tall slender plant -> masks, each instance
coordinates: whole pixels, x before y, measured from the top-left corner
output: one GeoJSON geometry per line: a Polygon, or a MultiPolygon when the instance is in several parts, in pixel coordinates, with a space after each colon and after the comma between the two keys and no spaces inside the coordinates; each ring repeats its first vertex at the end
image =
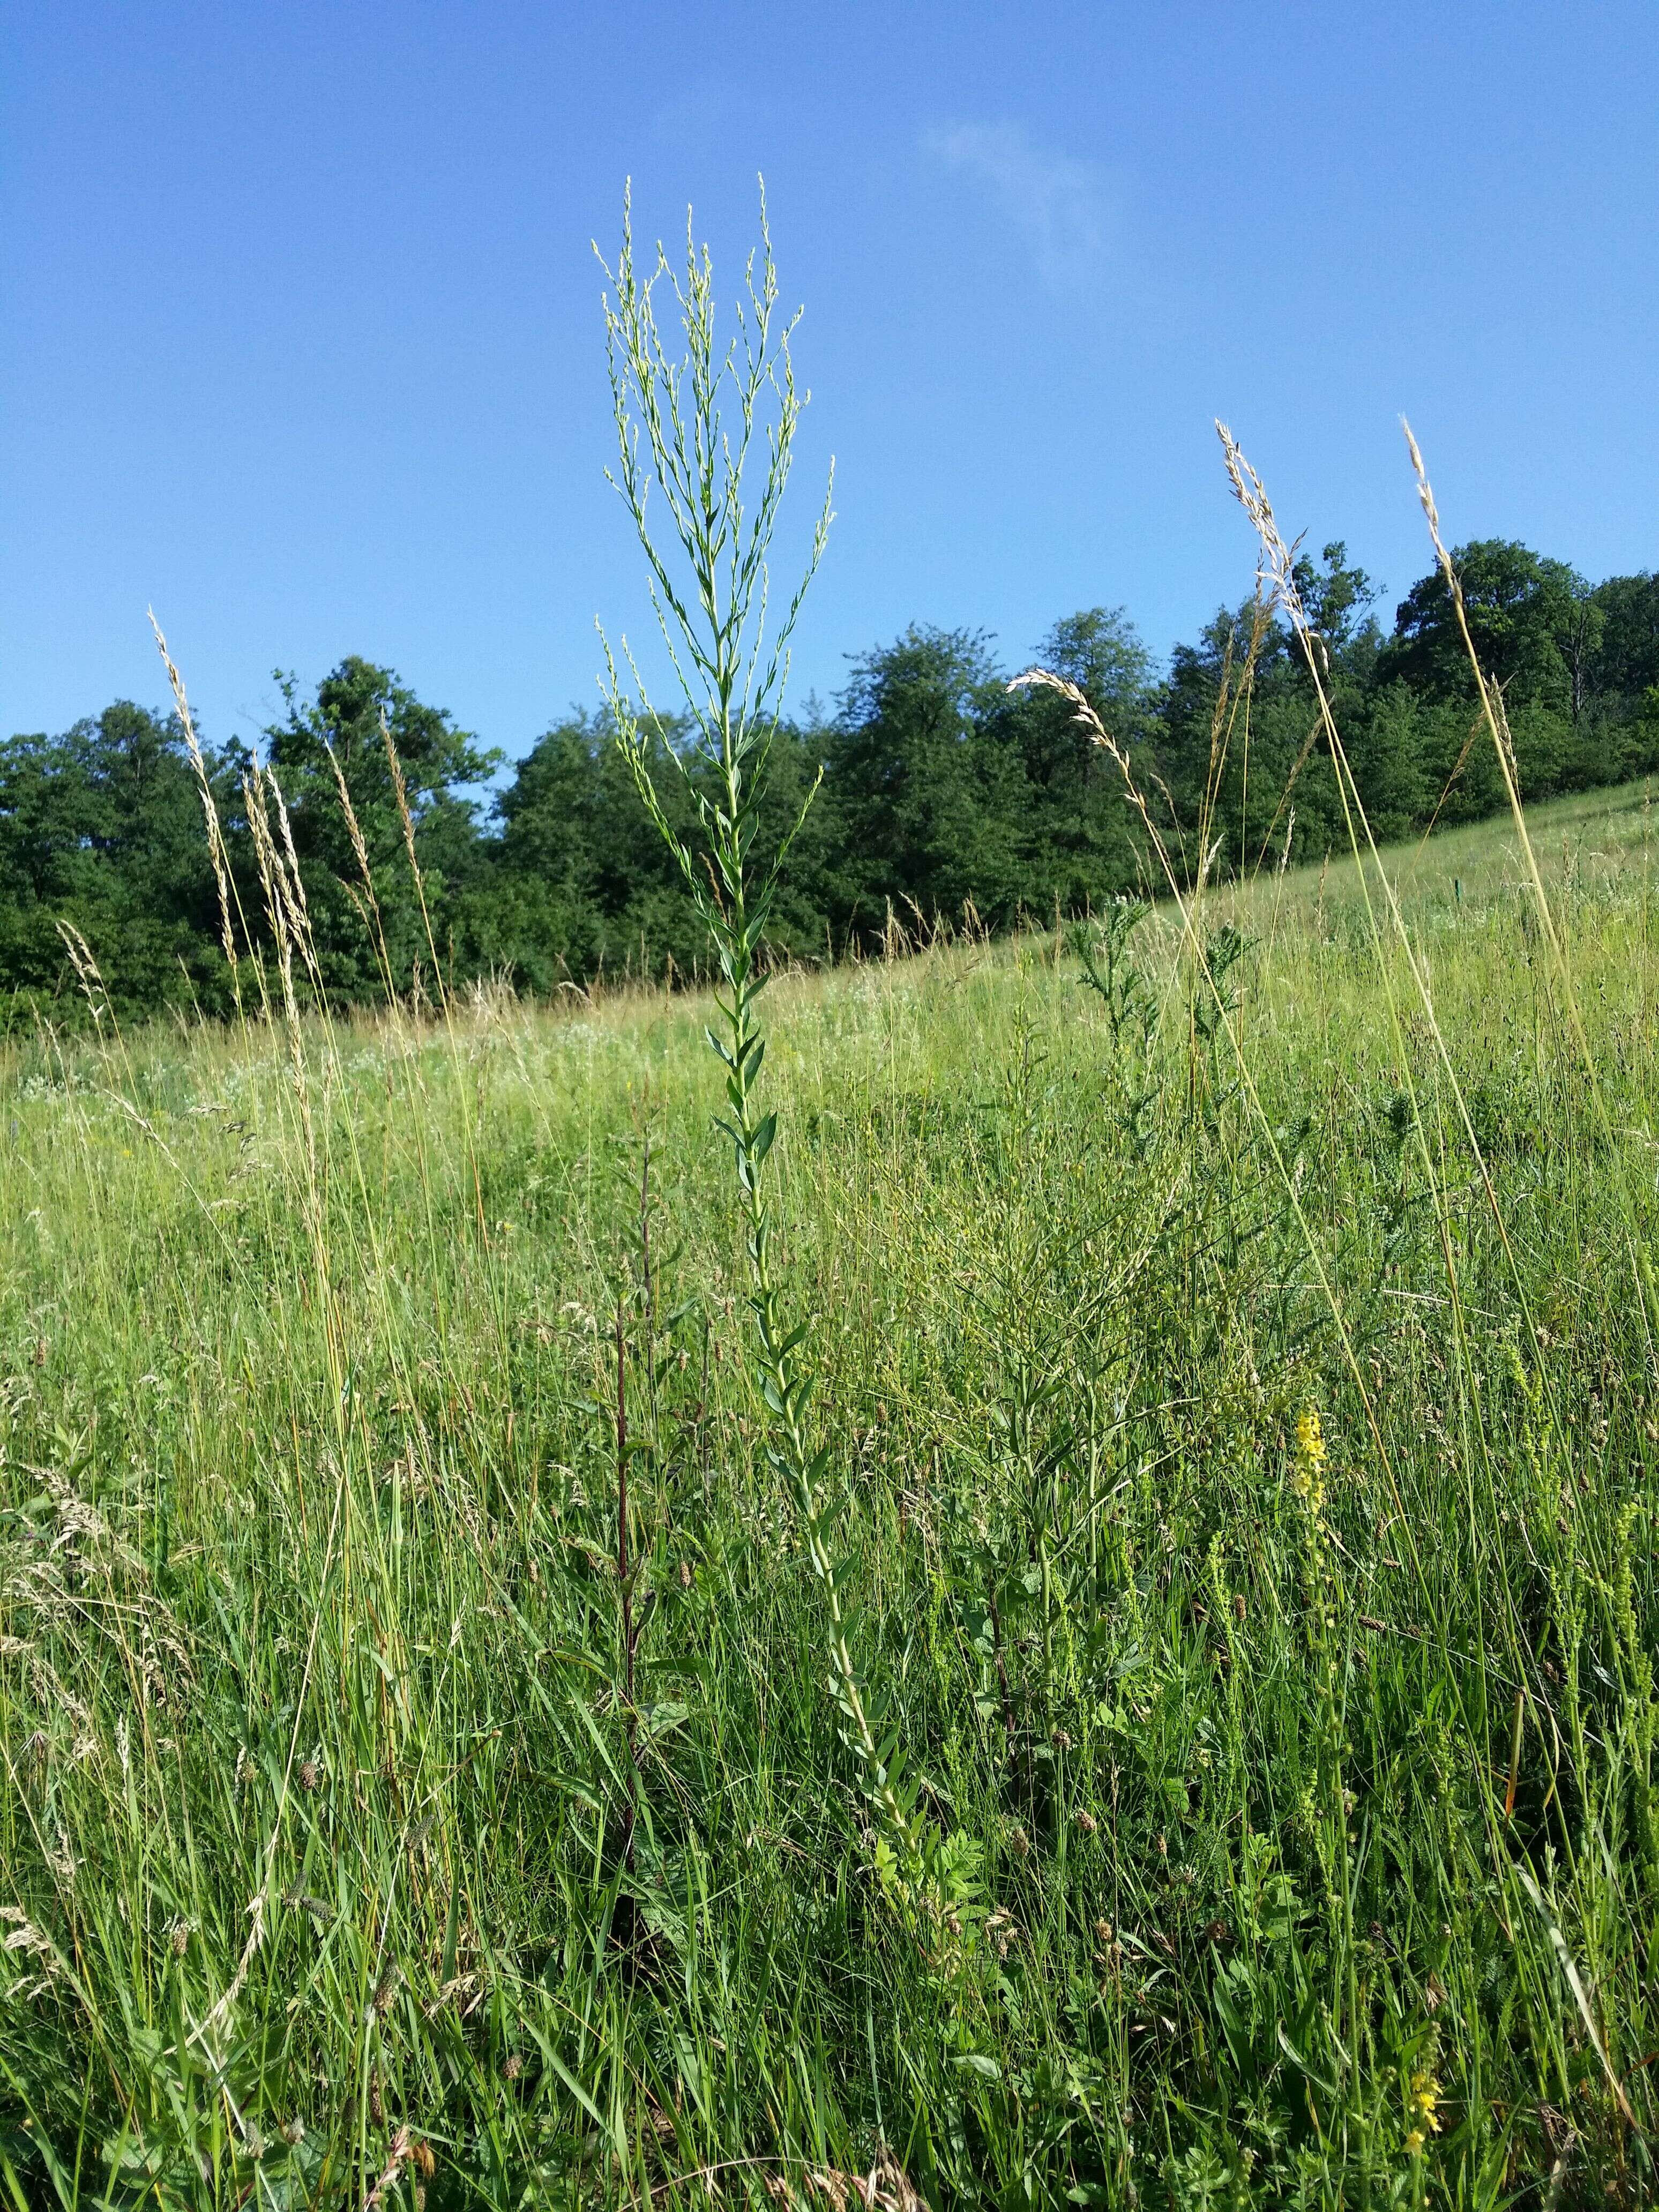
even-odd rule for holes
{"type": "Polygon", "coordinates": [[[811,1442],[807,1325],[790,1316],[764,1172],[778,1125],[758,1096],[766,1042],[756,1007],[767,979],[763,941],[783,864],[818,789],[815,781],[793,825],[769,852],[762,841],[763,798],[787,673],[790,639],[832,521],[833,466],[799,580],[780,619],[770,618],[769,559],[806,394],[796,386],[791,347],[799,313],[782,316],[762,185],[760,251],[747,261],[732,337],[719,337],[712,259],[689,228],[684,273],[672,268],[659,244],[649,273],[641,276],[626,197],[622,246],[603,301],[619,460],[607,474],[628,508],[646,558],[653,609],[690,717],[690,743],[659,747],[659,723],[624,637],[625,687],[605,634],[605,690],[621,748],[648,814],[681,872],[715,953],[720,1028],[707,1034],[725,1069],[728,1114],[718,1123],[733,1144],[738,1200],[746,1235],[761,1389],[769,1411],[769,1462],[795,1498],[810,1564],[826,1593],[832,1692],[878,1820],[878,1863],[890,1887],[914,1897],[925,1871],[924,1840],[915,1812],[917,1790],[884,1698],[859,1672],[849,1641],[845,1571],[831,1549],[847,1492],[832,1480],[830,1448],[811,1442]],[[681,776],[700,837],[691,842],[675,827],[658,787],[659,773],[681,776]],[[670,352],[653,297],[662,285],[672,294],[684,351],[670,352]],[[668,519],[659,538],[647,513],[653,490],[668,519]],[[751,505],[745,501],[745,476],[760,485],[751,505]]]}

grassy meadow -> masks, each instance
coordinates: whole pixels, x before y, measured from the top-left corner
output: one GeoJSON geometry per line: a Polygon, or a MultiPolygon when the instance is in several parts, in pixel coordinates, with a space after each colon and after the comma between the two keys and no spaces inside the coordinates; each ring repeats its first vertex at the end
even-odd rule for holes
{"type": "Polygon", "coordinates": [[[1644,792],[1544,809],[1531,825],[1571,985],[1557,974],[1508,823],[1388,854],[1412,954],[1372,923],[1352,863],[1263,878],[1095,937],[1095,988],[1065,939],[953,937],[766,990],[773,1243],[809,1332],[811,1431],[835,1556],[814,1567],[756,1367],[749,1261],[702,1001],[634,991],[540,1009],[490,994],[435,1015],[10,1037],[0,1073],[0,2200],[13,2205],[653,2205],[1546,2206],[1653,2202],[1659,1847],[1654,1796],[1657,1376],[1655,835],[1644,792]]]}

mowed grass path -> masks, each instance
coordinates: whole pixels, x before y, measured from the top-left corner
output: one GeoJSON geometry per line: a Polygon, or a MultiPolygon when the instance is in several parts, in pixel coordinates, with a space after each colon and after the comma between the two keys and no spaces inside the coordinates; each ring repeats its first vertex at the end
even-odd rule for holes
{"type": "Polygon", "coordinates": [[[501,997],[430,1020],[11,1042],[0,1078],[0,2201],[174,2204],[565,2203],[828,2203],[885,2147],[931,2204],[1638,2204],[1654,2197],[1656,1462],[1655,836],[1640,792],[1545,809],[1534,821],[1590,1063],[1569,1019],[1506,825],[1390,855],[1433,1017],[1397,946],[1378,959],[1352,866],[1208,894],[1198,930],[1243,929],[1222,1020],[1162,908],[1128,941],[1157,1020],[1114,1019],[1051,938],[972,944],[770,988],[767,1064],[782,1243],[811,1308],[816,1430],[851,1495],[843,1586],[860,1669],[889,1694],[950,1888],[931,1928],[896,1907],[831,1691],[823,1600],[766,1459],[715,1066],[696,1000],[635,995],[537,1012],[501,997]],[[618,1328],[627,1418],[629,1576],[617,1575],[618,1328]],[[638,1637],[628,1702],[623,1591],[638,1637]]]}

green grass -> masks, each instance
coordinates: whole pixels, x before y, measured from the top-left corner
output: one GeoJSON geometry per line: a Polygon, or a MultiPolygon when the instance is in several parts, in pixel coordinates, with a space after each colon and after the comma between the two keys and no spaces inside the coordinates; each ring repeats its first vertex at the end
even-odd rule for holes
{"type": "Polygon", "coordinates": [[[1378,962],[1351,865],[1207,895],[1200,929],[1236,922],[1238,1066],[1162,909],[1128,940],[1160,1018],[1120,1032],[1052,939],[944,944],[909,961],[774,982],[769,994],[776,1238],[812,1322],[816,1431],[849,1493],[836,1585],[857,1666],[898,1729],[933,1856],[923,1889],[895,1877],[834,1686],[827,1596],[768,1448],[720,1089],[696,1001],[634,994],[546,1012],[492,999],[435,1029],[381,1024],[221,1031],[9,1048],[0,1195],[0,2202],[361,2206],[389,2163],[386,2204],[826,2203],[886,2144],[930,2204],[1486,2205],[1651,2202],[1659,1851],[1652,1802],[1659,1387],[1648,1325],[1656,1194],[1654,836],[1640,792],[1545,809],[1533,822],[1594,1066],[1565,1023],[1507,827],[1459,831],[1390,858],[1485,1174],[1397,951],[1378,962]],[[631,1573],[616,1574],[617,1312],[625,1341],[631,1573]],[[631,1707],[621,1631],[624,1593],[638,1633],[631,1707]],[[1326,1458],[1296,1440],[1316,1407],[1326,1458]]]}

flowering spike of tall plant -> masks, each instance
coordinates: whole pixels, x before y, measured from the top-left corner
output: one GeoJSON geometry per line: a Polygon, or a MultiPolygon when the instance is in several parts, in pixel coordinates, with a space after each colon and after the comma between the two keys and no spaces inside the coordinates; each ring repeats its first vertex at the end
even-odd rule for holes
{"type": "Polygon", "coordinates": [[[798,1501],[809,1559],[828,1599],[832,1685],[848,1740],[884,1829],[883,1872],[909,1894],[923,1874],[922,1844],[914,1812],[917,1789],[881,1698],[860,1675],[849,1648],[842,1572],[832,1557],[833,1527],[846,1498],[829,1489],[829,1451],[811,1447],[807,1417],[811,1385],[804,1327],[789,1325],[776,1267],[764,1171],[778,1123],[757,1097],[766,1043],[754,1010],[765,980],[761,951],[781,869],[818,787],[815,782],[792,828],[769,854],[760,844],[762,800],[787,673],[789,640],[829,535],[833,469],[801,577],[780,619],[770,619],[769,561],[805,396],[795,384],[790,343],[799,315],[782,317],[762,187],[760,254],[749,257],[732,338],[719,338],[711,257],[688,230],[684,273],[674,270],[659,244],[650,274],[641,278],[625,198],[623,242],[603,304],[619,462],[608,475],[629,510],[646,558],[653,605],[694,727],[688,746],[652,747],[658,725],[635,658],[621,641],[631,687],[625,690],[607,640],[605,689],[621,747],[647,810],[682,873],[714,950],[721,1027],[708,1036],[726,1073],[725,1131],[733,1143],[739,1205],[745,1227],[762,1392],[769,1413],[769,1459],[798,1501]],[[656,784],[659,772],[682,777],[702,841],[697,850],[674,827],[656,784]],[[665,342],[654,298],[661,286],[672,294],[684,351],[665,342]],[[653,492],[668,520],[658,537],[647,512],[653,492]],[[745,474],[761,487],[751,506],[744,497],[745,474]]]}

